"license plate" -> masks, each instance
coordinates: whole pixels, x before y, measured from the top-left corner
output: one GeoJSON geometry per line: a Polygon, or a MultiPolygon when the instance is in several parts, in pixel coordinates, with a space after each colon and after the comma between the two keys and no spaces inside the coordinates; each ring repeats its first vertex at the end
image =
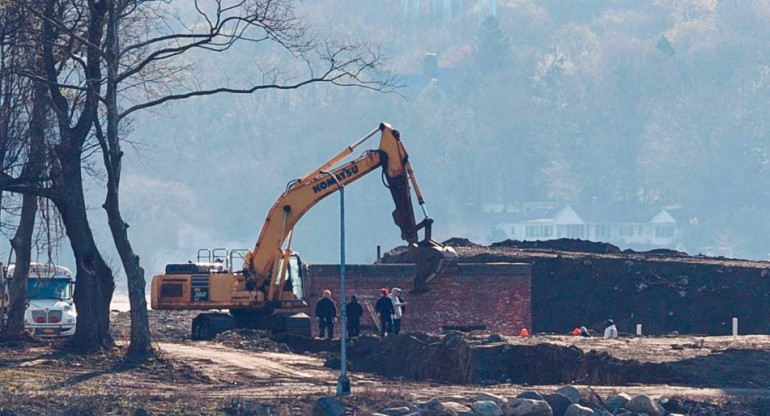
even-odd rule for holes
{"type": "Polygon", "coordinates": [[[45,328],[43,331],[44,333],[49,334],[54,334],[56,332],[55,329],[51,328],[45,328]]]}

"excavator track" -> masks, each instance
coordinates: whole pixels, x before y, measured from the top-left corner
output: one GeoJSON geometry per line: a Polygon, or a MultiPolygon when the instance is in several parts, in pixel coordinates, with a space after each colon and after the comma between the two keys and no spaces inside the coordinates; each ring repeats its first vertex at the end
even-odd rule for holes
{"type": "Polygon", "coordinates": [[[246,328],[258,330],[268,330],[273,334],[286,333],[311,338],[311,317],[303,313],[278,313],[271,315],[258,314],[246,315],[241,313],[236,316],[226,313],[201,313],[193,319],[191,336],[191,340],[212,340],[220,333],[238,328],[246,328]]]}
{"type": "Polygon", "coordinates": [[[215,338],[217,334],[234,329],[237,327],[235,319],[232,315],[224,313],[202,313],[193,319],[191,338],[193,340],[211,340],[215,338]]]}

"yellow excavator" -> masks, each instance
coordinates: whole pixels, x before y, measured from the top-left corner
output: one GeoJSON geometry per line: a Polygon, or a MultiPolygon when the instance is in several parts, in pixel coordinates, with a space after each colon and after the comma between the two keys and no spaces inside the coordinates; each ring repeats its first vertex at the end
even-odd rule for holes
{"type": "Polygon", "coordinates": [[[398,131],[382,122],[377,128],[307,175],[289,182],[286,190],[270,209],[254,249],[241,255],[244,261],[242,271],[233,271],[232,264],[240,251],[220,249],[199,250],[197,263],[167,264],[164,274],[154,276],[151,286],[151,308],[158,310],[226,310],[230,312],[207,312],[199,314],[192,322],[192,338],[198,340],[212,339],[216,334],[231,329],[245,327],[310,336],[311,320],[303,311],[307,308],[304,290],[306,286],[302,264],[297,253],[291,250],[292,231],[302,216],[322,199],[380,167],[383,173],[383,182],[390,191],[395,204],[393,218],[401,233],[401,238],[408,243],[411,259],[416,265],[417,273],[413,290],[419,292],[426,291],[431,280],[454,267],[457,257],[453,250],[431,239],[432,218],[428,216],[423,198],[398,131]],[[381,133],[379,148],[365,151],[356,159],[340,165],[341,161],[378,132],[381,133]],[[420,224],[416,222],[411,198],[410,181],[413,187],[424,217],[420,224]],[[424,228],[424,238],[420,241],[417,232],[424,228]]]}

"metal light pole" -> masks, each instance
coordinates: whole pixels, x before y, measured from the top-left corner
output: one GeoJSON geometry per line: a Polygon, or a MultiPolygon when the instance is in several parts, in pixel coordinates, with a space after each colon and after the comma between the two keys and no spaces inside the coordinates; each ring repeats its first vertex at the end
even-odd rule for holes
{"type": "Polygon", "coordinates": [[[341,314],[340,331],[341,337],[340,341],[341,349],[341,373],[337,383],[337,388],[336,392],[337,396],[351,395],[350,381],[347,375],[347,361],[346,357],[347,343],[347,315],[346,306],[345,259],[345,238],[344,193],[344,187],[334,175],[325,171],[321,171],[318,173],[330,175],[334,180],[339,188],[340,196],[340,278],[340,284],[341,314]]]}
{"type": "Polygon", "coordinates": [[[347,375],[346,349],[347,343],[347,326],[346,295],[345,268],[345,227],[344,204],[344,187],[338,182],[340,193],[340,232],[341,248],[340,271],[341,321],[340,330],[341,338],[340,342],[341,346],[341,373],[337,385],[337,396],[351,395],[350,381],[347,375]]]}

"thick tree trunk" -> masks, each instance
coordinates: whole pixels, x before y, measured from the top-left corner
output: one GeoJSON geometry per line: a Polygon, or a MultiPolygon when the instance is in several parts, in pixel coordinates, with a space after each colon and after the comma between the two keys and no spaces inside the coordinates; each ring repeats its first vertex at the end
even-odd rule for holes
{"type": "Polygon", "coordinates": [[[121,14],[115,1],[110,1],[109,6],[107,34],[105,41],[107,66],[107,89],[106,93],[107,121],[107,137],[100,136],[107,175],[107,193],[104,205],[114,243],[119,254],[126,275],[131,312],[131,328],[130,343],[126,358],[140,360],[152,354],[151,338],[145,293],[145,281],[144,270],[140,265],[140,259],[133,249],[128,236],[128,225],[122,219],[119,201],[119,188],[123,154],[120,145],[118,122],[117,86],[119,66],[119,18],[121,14]]]}
{"type": "Polygon", "coordinates": [[[20,220],[15,235],[11,241],[11,245],[16,254],[15,266],[9,293],[10,302],[8,312],[8,321],[3,333],[3,338],[8,339],[21,338],[24,334],[24,316],[27,305],[27,284],[31,258],[31,246],[37,210],[37,198],[33,195],[24,195],[20,220]]]}
{"type": "Polygon", "coordinates": [[[69,101],[57,84],[59,75],[58,60],[53,47],[61,33],[57,24],[57,0],[46,0],[43,8],[44,16],[42,36],[43,62],[51,100],[59,125],[60,144],[55,148],[56,160],[52,168],[54,197],[52,199],[59,211],[76,260],[76,278],[74,301],[78,315],[77,329],[72,344],[86,350],[114,346],[109,330],[109,308],[115,286],[112,272],[103,259],[95,243],[88,219],[83,188],[81,161],[84,143],[98,116],[97,110],[101,76],[100,52],[106,8],[106,1],[88,0],[87,40],[92,47],[85,48],[85,68],[86,88],[85,101],[80,104],[69,101]],[[77,122],[73,123],[71,106],[77,105],[81,110],[77,122]]]}
{"type": "Polygon", "coordinates": [[[77,330],[72,341],[74,345],[89,350],[102,347],[107,348],[115,346],[109,331],[109,308],[115,286],[112,272],[102,257],[97,247],[88,221],[82,185],[80,159],[70,160],[62,157],[62,169],[60,186],[57,191],[62,197],[54,200],[61,215],[76,261],[76,281],[74,295],[74,301],[78,315],[77,330]]]}

